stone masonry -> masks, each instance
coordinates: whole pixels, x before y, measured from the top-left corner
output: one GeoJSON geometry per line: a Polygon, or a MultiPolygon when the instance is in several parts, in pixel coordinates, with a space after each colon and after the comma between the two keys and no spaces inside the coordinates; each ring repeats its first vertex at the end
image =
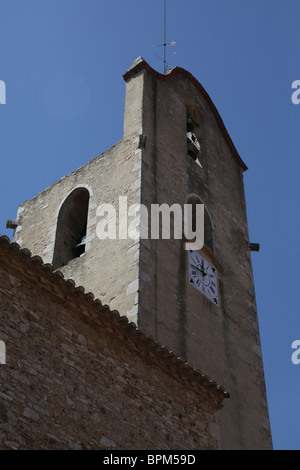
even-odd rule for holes
{"type": "Polygon", "coordinates": [[[170,352],[139,331],[127,318],[110,309],[81,287],[75,287],[74,282],[64,280],[60,273],[56,273],[38,257],[31,257],[29,250],[22,250],[15,244],[10,244],[7,237],[0,237],[0,339],[6,343],[6,364],[0,364],[0,449],[109,449],[114,450],[165,449],[218,449],[220,444],[218,413],[228,393],[220,386],[178,359],[175,354],[170,352]]]}
{"type": "Polygon", "coordinates": [[[177,66],[164,75],[156,72],[142,58],[138,58],[124,75],[126,90],[123,139],[110,149],[55,183],[32,199],[21,204],[18,211],[13,241],[42,258],[44,262],[52,264],[60,210],[67,197],[79,188],[87,188],[90,197],[88,209],[85,252],[58,269],[65,275],[92,293],[104,303],[117,310],[135,324],[138,329],[158,343],[166,346],[185,362],[205,371],[215,381],[222,384],[230,393],[231,398],[220,412],[220,448],[225,449],[272,449],[272,441],[269,420],[252,265],[244,188],[244,172],[248,169],[236,149],[214,104],[199,82],[188,72],[177,66]],[[204,205],[211,229],[210,239],[199,253],[216,269],[219,304],[214,304],[190,283],[188,257],[184,239],[131,239],[100,240],[97,236],[97,207],[103,203],[112,203],[117,208],[119,196],[127,196],[129,205],[142,203],[150,212],[153,204],[178,204],[182,207],[190,197],[198,199],[204,205]],[[187,116],[192,117],[200,150],[199,159],[192,159],[187,151],[187,116]]]}

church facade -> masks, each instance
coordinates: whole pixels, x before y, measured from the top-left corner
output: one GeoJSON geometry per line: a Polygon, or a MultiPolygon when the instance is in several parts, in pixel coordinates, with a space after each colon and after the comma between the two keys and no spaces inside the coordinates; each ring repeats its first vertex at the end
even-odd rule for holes
{"type": "Polygon", "coordinates": [[[188,72],[178,67],[165,74],[159,74],[139,57],[124,75],[126,94],[123,139],[111,148],[40,193],[35,198],[20,205],[16,220],[9,225],[15,229],[13,241],[47,264],[91,293],[104,304],[117,311],[142,333],[174,353],[179,360],[190,365],[193,370],[202,370],[216,383],[220,383],[231,396],[218,413],[218,449],[272,449],[251,259],[251,245],[248,230],[243,175],[247,167],[239,155],[214,104],[199,82],[188,72]],[[199,248],[176,225],[175,213],[170,215],[171,234],[177,232],[177,237],[154,236],[148,219],[142,218],[141,205],[151,214],[152,208],[183,208],[190,204],[193,221],[199,207],[203,210],[204,242],[199,248]],[[114,237],[103,237],[105,207],[107,208],[106,227],[117,225],[114,237]],[[108,212],[112,205],[116,212],[108,212]]]}

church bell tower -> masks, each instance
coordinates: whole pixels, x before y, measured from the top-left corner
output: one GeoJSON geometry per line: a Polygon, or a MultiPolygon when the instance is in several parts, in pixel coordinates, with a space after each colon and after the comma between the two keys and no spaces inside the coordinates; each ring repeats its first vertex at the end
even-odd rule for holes
{"type": "Polygon", "coordinates": [[[51,186],[31,200],[20,205],[15,223],[14,241],[38,256],[101,300],[124,315],[147,335],[174,352],[185,361],[223,385],[230,395],[219,415],[221,449],[268,449],[272,447],[252,269],[243,180],[243,174],[247,168],[238,153],[214,104],[199,82],[187,70],[177,67],[161,75],[139,57],[124,75],[126,94],[123,139],[111,148],[51,186]],[[146,207],[150,215],[153,204],[158,207],[191,204],[195,212],[198,204],[204,208],[204,245],[198,250],[184,236],[165,238],[152,236],[135,238],[129,235],[134,226],[142,233],[140,204],[146,207]],[[99,236],[99,224],[106,208],[108,212],[107,224],[118,222],[114,239],[99,236]],[[120,204],[129,208],[126,221],[120,219],[120,204]],[[109,212],[108,205],[115,207],[115,212],[109,212]],[[119,230],[123,222],[126,230],[119,230]]]}

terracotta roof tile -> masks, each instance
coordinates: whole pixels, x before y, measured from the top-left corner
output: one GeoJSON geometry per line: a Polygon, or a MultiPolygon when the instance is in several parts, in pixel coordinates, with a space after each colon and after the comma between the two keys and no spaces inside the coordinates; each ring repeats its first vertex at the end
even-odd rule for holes
{"type": "Polygon", "coordinates": [[[43,263],[42,258],[38,256],[32,256],[28,249],[21,249],[19,245],[15,243],[11,243],[7,236],[0,236],[0,251],[10,251],[21,257],[26,263],[32,264],[43,271],[44,275],[47,276],[56,283],[62,285],[68,290],[70,294],[78,297],[93,306],[104,315],[108,316],[112,321],[119,325],[120,329],[125,328],[127,333],[134,336],[140,341],[147,346],[149,352],[157,356],[162,361],[177,368],[177,372],[182,373],[181,377],[186,378],[190,377],[197,382],[210,387],[212,390],[223,398],[230,398],[229,394],[222,386],[211,380],[199,370],[193,368],[191,364],[186,363],[176,356],[173,351],[155,341],[151,336],[147,336],[140,330],[136,326],[133,322],[129,322],[127,316],[121,316],[117,310],[111,311],[108,305],[103,305],[99,299],[95,299],[91,292],[86,292],[83,286],[76,286],[74,281],[70,279],[65,280],[63,274],[59,271],[54,271],[52,265],[43,263]]]}

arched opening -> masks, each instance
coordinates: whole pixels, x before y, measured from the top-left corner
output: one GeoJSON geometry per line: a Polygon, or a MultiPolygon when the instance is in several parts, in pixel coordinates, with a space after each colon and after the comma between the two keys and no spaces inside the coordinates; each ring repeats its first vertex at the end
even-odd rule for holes
{"type": "MultiPolygon", "coordinates": [[[[204,206],[204,242],[207,247],[213,252],[214,251],[213,232],[213,227],[211,219],[209,214],[205,205],[204,206]]],[[[198,204],[202,204],[201,200],[198,196],[194,195],[193,195],[188,198],[187,203],[192,205],[192,229],[195,233],[196,229],[196,205],[198,204]]]]}
{"type": "Polygon", "coordinates": [[[188,156],[192,158],[201,168],[204,168],[205,152],[204,125],[204,121],[202,115],[194,102],[188,101],[186,104],[186,128],[187,148],[187,152],[188,156]]]}
{"type": "Polygon", "coordinates": [[[186,121],[187,143],[187,152],[190,157],[195,161],[196,161],[200,154],[201,150],[201,146],[200,141],[197,137],[195,133],[195,128],[197,125],[189,114],[187,114],[186,117],[186,121]]]}
{"type": "Polygon", "coordinates": [[[85,240],[87,225],[87,221],[89,198],[89,191],[84,188],[77,188],[68,196],[62,205],[58,217],[54,251],[53,264],[54,269],[62,267],[69,263],[73,259],[79,256],[85,252],[85,240]]]}

